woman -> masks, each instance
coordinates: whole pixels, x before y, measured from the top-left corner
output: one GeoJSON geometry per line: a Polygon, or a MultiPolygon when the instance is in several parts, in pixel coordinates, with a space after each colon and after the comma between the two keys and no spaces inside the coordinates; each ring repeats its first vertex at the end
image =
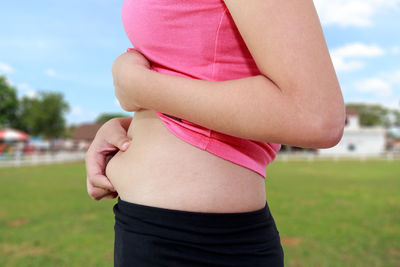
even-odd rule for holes
{"type": "Polygon", "coordinates": [[[283,253],[277,228],[268,208],[265,191],[265,166],[273,160],[281,144],[312,148],[327,148],[336,145],[342,137],[345,118],[344,102],[317,14],[311,0],[291,1],[256,0],[244,2],[235,0],[185,1],[147,1],[125,0],[122,11],[123,23],[128,36],[135,47],[117,58],[112,69],[116,95],[122,107],[128,111],[136,111],[134,117],[114,119],[103,125],[89,149],[86,157],[88,193],[94,199],[120,197],[114,209],[116,219],[115,234],[114,263],[119,266],[283,266],[283,253]]]}

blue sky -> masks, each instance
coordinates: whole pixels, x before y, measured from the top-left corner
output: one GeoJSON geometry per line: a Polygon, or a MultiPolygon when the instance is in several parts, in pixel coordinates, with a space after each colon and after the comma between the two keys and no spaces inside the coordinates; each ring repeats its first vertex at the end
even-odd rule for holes
{"type": "MultiPolygon", "coordinates": [[[[41,90],[62,92],[71,109],[67,116],[68,123],[92,122],[101,112],[124,112],[119,106],[114,96],[114,91],[112,83],[111,68],[113,61],[131,45],[125,34],[121,20],[121,7],[124,0],[71,0],[62,2],[46,0],[28,1],[17,1],[5,0],[0,3],[1,14],[0,19],[0,74],[5,75],[11,84],[17,88],[19,97],[26,95],[33,97],[41,90]]],[[[314,0],[322,24],[325,35],[343,92],[345,102],[359,102],[378,103],[391,108],[400,109],[400,26],[400,0],[314,0]]]]}

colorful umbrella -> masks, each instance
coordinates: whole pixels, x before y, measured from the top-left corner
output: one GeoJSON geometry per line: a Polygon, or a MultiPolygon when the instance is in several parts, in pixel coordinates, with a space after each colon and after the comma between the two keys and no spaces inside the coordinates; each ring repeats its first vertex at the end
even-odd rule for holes
{"type": "Polygon", "coordinates": [[[0,140],[7,141],[26,141],[29,139],[29,135],[25,134],[25,133],[18,130],[7,128],[3,129],[0,129],[0,140]]]}

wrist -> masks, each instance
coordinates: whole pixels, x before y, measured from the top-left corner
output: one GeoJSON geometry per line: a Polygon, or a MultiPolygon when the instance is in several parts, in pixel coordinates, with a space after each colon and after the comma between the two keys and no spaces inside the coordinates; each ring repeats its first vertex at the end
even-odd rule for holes
{"type": "Polygon", "coordinates": [[[151,70],[141,65],[131,65],[130,70],[127,74],[126,84],[124,84],[124,88],[129,91],[129,98],[135,106],[143,109],[148,108],[146,105],[148,101],[147,100],[149,85],[150,81],[154,78],[154,71],[151,70]],[[129,90],[130,85],[133,85],[133,90],[129,90]]]}

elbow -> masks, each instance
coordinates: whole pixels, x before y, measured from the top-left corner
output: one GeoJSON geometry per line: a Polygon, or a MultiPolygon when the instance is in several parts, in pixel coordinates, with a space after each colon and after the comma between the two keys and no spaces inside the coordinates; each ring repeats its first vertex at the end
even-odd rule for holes
{"type": "Polygon", "coordinates": [[[318,130],[319,134],[318,143],[316,148],[324,149],[325,148],[330,148],[336,146],[340,141],[342,139],[345,125],[345,116],[344,112],[340,112],[339,114],[335,116],[328,119],[324,119],[320,124],[318,130]]]}
{"type": "Polygon", "coordinates": [[[342,138],[343,134],[344,126],[338,125],[334,126],[332,126],[326,127],[320,130],[320,133],[323,135],[320,137],[320,141],[318,145],[318,148],[324,149],[325,148],[330,148],[335,146],[339,143],[342,138]]]}
{"type": "Polygon", "coordinates": [[[329,100],[321,105],[321,103],[313,110],[314,118],[317,123],[314,124],[318,132],[316,136],[317,142],[315,148],[325,149],[326,148],[331,148],[337,145],[342,139],[346,122],[346,110],[343,98],[341,94],[340,87],[338,87],[339,89],[335,91],[338,93],[336,96],[328,96],[329,100]]]}

